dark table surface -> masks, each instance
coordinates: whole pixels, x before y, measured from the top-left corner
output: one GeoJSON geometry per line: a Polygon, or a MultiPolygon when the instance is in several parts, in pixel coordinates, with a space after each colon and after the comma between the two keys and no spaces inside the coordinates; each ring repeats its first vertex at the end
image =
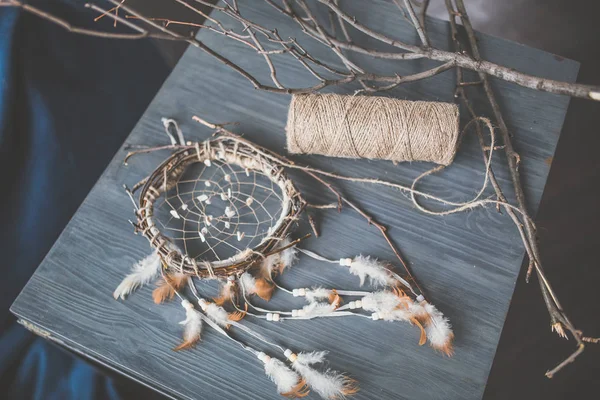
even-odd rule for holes
{"type": "MultiPolygon", "coordinates": [[[[417,331],[401,324],[379,324],[364,320],[322,321],[268,326],[278,340],[299,350],[331,350],[331,367],[349,372],[362,383],[358,398],[481,398],[525,252],[511,220],[490,208],[441,218],[422,215],[399,192],[360,185],[338,185],[386,225],[409,260],[417,278],[433,302],[452,320],[456,335],[456,354],[451,360],[416,345],[417,331]]],[[[137,182],[167,154],[155,154],[133,160],[127,168],[121,163],[126,150],[120,150],[11,309],[30,328],[84,355],[170,395],[185,398],[277,398],[257,361],[209,330],[198,349],[184,353],[170,352],[180,335],[181,307],[177,304],[155,306],[149,297],[150,288],[143,289],[124,303],[116,303],[110,295],[131,264],[149,251],[146,241],[133,235],[127,220],[132,218],[131,206],[120,186],[137,182]]],[[[214,122],[239,121],[238,133],[279,152],[284,152],[284,125],[289,96],[262,93],[253,89],[245,80],[194,48],[187,51],[126,142],[130,144],[158,145],[166,142],[159,118],[166,116],[179,120],[188,139],[201,140],[209,133],[193,124],[190,116],[197,114],[214,122]]],[[[532,212],[539,204],[568,103],[568,98],[535,92],[499,82],[494,83],[523,161],[522,172],[532,212]]],[[[362,252],[393,260],[393,256],[377,233],[347,209],[340,215],[325,211],[318,215],[324,236],[308,241],[305,246],[335,258],[362,252]]],[[[553,55],[481,34],[480,41],[484,57],[526,72],[572,81],[576,78],[578,63],[557,59],[553,55]]],[[[424,189],[455,200],[463,200],[476,191],[484,175],[480,152],[473,137],[467,137],[453,166],[422,185],[424,189]]],[[[397,165],[379,161],[354,161],[301,156],[302,162],[351,175],[380,177],[406,183],[431,166],[418,163],[397,165]]],[[[454,73],[446,72],[427,81],[406,85],[392,93],[394,97],[423,100],[453,101],[454,73]]],[[[334,271],[321,273],[322,265],[303,258],[296,269],[282,277],[283,284],[301,286],[311,282],[351,286],[357,282],[334,271]]],[[[199,36],[206,44],[240,60],[240,64],[266,78],[261,60],[223,38],[201,31],[199,36]]],[[[414,36],[411,25],[387,12],[391,5],[381,4],[363,18],[398,37],[414,36]]],[[[430,21],[431,36],[437,45],[450,48],[447,24],[430,21]]],[[[302,84],[306,78],[295,64],[282,62],[281,79],[302,84]]],[[[493,164],[502,186],[510,187],[502,155],[493,164]]],[[[299,185],[309,198],[319,196],[321,189],[299,179],[299,185]]],[[[278,24],[277,16],[260,7],[255,10],[256,18],[278,24]]],[[[427,61],[401,65],[402,74],[428,66],[427,61]]],[[[365,59],[380,71],[397,71],[397,66],[365,59]]],[[[276,304],[289,304],[283,296],[275,297],[276,304]]],[[[351,93],[354,88],[337,88],[336,92],[351,93]]],[[[317,45],[314,51],[328,57],[317,45]]]]}

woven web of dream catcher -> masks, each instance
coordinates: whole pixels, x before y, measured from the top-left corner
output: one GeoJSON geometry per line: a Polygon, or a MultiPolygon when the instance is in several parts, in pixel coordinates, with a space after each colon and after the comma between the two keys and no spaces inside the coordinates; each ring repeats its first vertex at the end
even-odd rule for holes
{"type": "Polygon", "coordinates": [[[282,212],[282,194],[279,186],[262,173],[219,161],[214,159],[209,165],[199,163],[191,164],[173,185],[155,204],[155,218],[162,227],[161,232],[167,236],[186,254],[197,261],[220,261],[255,247],[270,235],[274,225],[282,212]]]}

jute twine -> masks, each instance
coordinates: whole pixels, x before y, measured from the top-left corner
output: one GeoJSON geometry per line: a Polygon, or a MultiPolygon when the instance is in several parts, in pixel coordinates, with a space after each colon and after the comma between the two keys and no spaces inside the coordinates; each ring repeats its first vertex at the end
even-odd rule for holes
{"type": "Polygon", "coordinates": [[[450,165],[456,153],[459,134],[459,111],[455,104],[438,102],[410,101],[374,96],[352,96],[332,94],[301,94],[293,96],[289,109],[287,125],[287,147],[289,152],[297,154],[317,154],[336,157],[382,159],[396,161],[428,161],[443,165],[450,165]]]}

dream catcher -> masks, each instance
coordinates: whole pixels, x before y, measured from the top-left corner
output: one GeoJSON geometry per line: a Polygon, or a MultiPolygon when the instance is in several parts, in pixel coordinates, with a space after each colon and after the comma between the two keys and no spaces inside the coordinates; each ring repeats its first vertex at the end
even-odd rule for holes
{"type": "MultiPolygon", "coordinates": [[[[358,391],[356,382],[345,374],[319,367],[324,361],[325,351],[297,353],[279,345],[265,333],[249,329],[241,320],[245,318],[258,318],[275,323],[316,318],[341,317],[410,323],[421,331],[419,346],[428,343],[437,350],[451,356],[453,335],[449,322],[433,305],[426,301],[410,274],[404,276],[393,271],[390,264],[362,255],[331,260],[300,247],[303,237],[295,239],[294,231],[309,205],[286,173],[286,169],[298,167],[285,158],[219,127],[194,118],[217,130],[211,139],[200,143],[186,142],[175,120],[162,120],[172,145],[132,152],[127,156],[162,149],[171,149],[175,152],[165,160],[145,179],[127,191],[135,205],[136,221],[132,223],[136,231],[147,239],[154,253],[137,263],[114,292],[115,299],[123,299],[140,286],[157,281],[152,297],[157,304],[178,297],[184,309],[183,340],[174,350],[190,349],[199,342],[204,323],[239,345],[263,362],[265,372],[281,394],[290,397],[304,397],[312,390],[324,398],[342,398],[358,391]],[[372,290],[358,291],[319,287],[295,288],[283,287],[277,283],[277,276],[297,262],[301,265],[302,257],[311,257],[326,263],[338,264],[357,277],[362,285],[369,285],[372,290]],[[303,308],[289,310],[272,310],[254,305],[253,295],[268,301],[276,288],[294,297],[305,297],[307,304],[303,308]],[[220,280],[220,294],[214,298],[203,295],[197,288],[199,280],[220,280]],[[255,349],[231,335],[237,330],[243,331],[264,344],[266,349],[255,349]]],[[[334,189],[311,168],[301,169],[330,190],[334,189]]],[[[355,210],[362,213],[358,206],[344,199],[355,210]]]]}

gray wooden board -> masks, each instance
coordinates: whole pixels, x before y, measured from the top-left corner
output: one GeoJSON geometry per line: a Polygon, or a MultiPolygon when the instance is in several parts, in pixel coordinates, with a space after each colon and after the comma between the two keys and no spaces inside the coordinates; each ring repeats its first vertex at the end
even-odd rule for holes
{"type": "MultiPolygon", "coordinates": [[[[347,372],[360,381],[361,390],[355,398],[440,399],[481,398],[525,251],[510,218],[490,208],[444,217],[427,216],[415,209],[407,197],[397,191],[367,185],[338,182],[337,186],[388,227],[429,298],[451,319],[456,335],[456,354],[448,359],[426,346],[418,347],[418,330],[405,324],[376,322],[360,318],[270,323],[248,319],[243,322],[295,350],[330,350],[330,367],[347,372]]],[[[208,328],[201,343],[195,350],[176,353],[171,350],[180,340],[183,311],[178,302],[156,307],[150,297],[151,288],[145,287],[123,302],[113,300],[112,292],[133,263],[150,252],[146,240],[134,235],[127,220],[133,218],[131,203],[121,188],[124,183],[131,185],[149,173],[168,153],[163,152],[137,157],[127,167],[121,163],[126,152],[122,147],[12,307],[12,312],[44,334],[84,355],[173,397],[235,399],[278,398],[274,387],[264,375],[259,360],[208,328]]],[[[127,140],[128,145],[160,145],[168,142],[159,119],[164,116],[176,118],[188,139],[203,140],[210,133],[190,120],[195,113],[213,122],[237,121],[241,124],[233,129],[258,143],[284,153],[284,128],[290,96],[255,91],[242,77],[195,48],[189,48],[127,140]]],[[[521,170],[532,212],[537,210],[568,103],[568,98],[540,93],[494,80],[501,105],[523,161],[521,170]]],[[[325,210],[317,213],[322,238],[311,238],[302,245],[333,259],[361,252],[394,261],[393,255],[376,230],[348,208],[339,213],[325,210]]],[[[523,71],[574,82],[579,64],[531,48],[479,34],[483,57],[523,71]]],[[[467,136],[453,165],[438,175],[427,178],[420,188],[454,200],[467,200],[483,182],[482,156],[472,135],[467,136]]],[[[316,156],[296,157],[300,162],[349,175],[376,177],[407,183],[432,165],[417,163],[396,165],[382,161],[354,161],[316,156]]],[[[287,287],[303,287],[314,283],[340,288],[357,288],[357,280],[338,267],[301,257],[299,265],[279,279],[287,287]]],[[[343,2],[363,22],[398,38],[417,39],[411,27],[389,3],[343,2]]],[[[449,71],[426,81],[404,85],[390,95],[405,99],[453,101],[454,73],[449,71]]],[[[234,41],[201,30],[199,39],[267,81],[263,61],[234,41]]],[[[269,26],[279,26],[282,37],[302,35],[261,2],[252,2],[256,8],[248,14],[269,26]]],[[[361,57],[362,64],[378,71],[405,74],[433,64],[427,61],[388,62],[361,57]]],[[[280,80],[298,87],[313,82],[296,62],[277,56],[280,80]]],[[[434,45],[450,49],[448,24],[430,19],[428,25],[434,45]]],[[[314,200],[323,197],[324,188],[297,174],[293,174],[306,197],[314,200]]],[[[498,179],[505,188],[511,188],[502,154],[493,162],[498,179]]],[[[299,301],[279,292],[268,307],[300,307],[299,301]]],[[[303,44],[321,58],[339,64],[323,46],[306,40],[303,44]]],[[[215,284],[200,287],[210,295],[216,294],[215,284]]],[[[351,93],[356,87],[334,88],[338,93],[351,93]]],[[[362,36],[359,41],[378,45],[362,36]]]]}

